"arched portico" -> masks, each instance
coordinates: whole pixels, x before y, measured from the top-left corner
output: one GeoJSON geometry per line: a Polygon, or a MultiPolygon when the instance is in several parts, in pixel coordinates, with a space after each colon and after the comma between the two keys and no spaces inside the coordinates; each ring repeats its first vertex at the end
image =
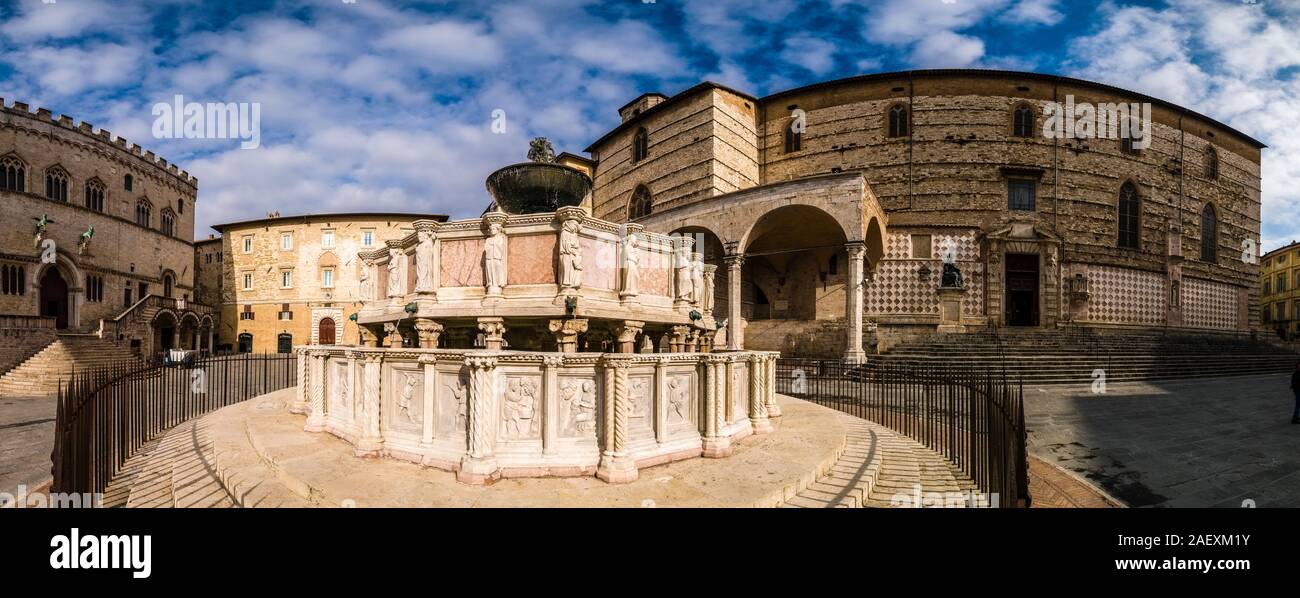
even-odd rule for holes
{"type": "Polygon", "coordinates": [[[156,313],[151,323],[150,328],[153,338],[152,352],[156,353],[177,348],[177,333],[180,322],[175,312],[169,309],[163,309],[156,313]]]}
{"type": "Polygon", "coordinates": [[[845,319],[845,359],[858,362],[865,357],[861,340],[863,321],[863,281],[884,256],[887,217],[860,173],[852,172],[803,178],[746,189],[700,202],[661,210],[637,221],[653,232],[704,232],[717,239],[724,250],[716,284],[725,300],[713,314],[725,313],[728,349],[744,349],[746,321],[764,312],[792,314],[803,320],[845,319]],[[832,266],[835,271],[836,295],[843,295],[843,308],[829,309],[826,295],[830,287],[832,266]],[[810,280],[792,280],[801,276],[810,280]]]}
{"type": "Polygon", "coordinates": [[[31,295],[36,303],[34,313],[55,317],[58,328],[76,330],[81,327],[80,316],[84,291],[82,274],[72,257],[60,251],[55,253],[53,262],[39,263],[31,280],[31,295]]]}

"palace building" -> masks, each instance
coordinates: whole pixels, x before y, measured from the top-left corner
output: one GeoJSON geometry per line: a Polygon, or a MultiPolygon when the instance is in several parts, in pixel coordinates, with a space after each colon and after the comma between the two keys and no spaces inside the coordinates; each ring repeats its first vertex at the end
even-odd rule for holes
{"type": "Polygon", "coordinates": [[[200,278],[205,293],[219,283],[221,323],[217,347],[242,352],[289,352],[293,346],[308,344],[359,344],[358,330],[353,318],[360,306],[358,253],[385,247],[387,241],[401,239],[414,231],[415,220],[446,221],[446,215],[383,213],[346,213],[290,216],[278,216],[212,226],[222,236],[199,244],[200,278]]]}
{"type": "Polygon", "coordinates": [[[1259,267],[1248,250],[1260,241],[1260,157],[1265,145],[1238,130],[1174,104],[1112,86],[1051,75],[983,70],[930,70],[868,75],[810,85],[759,97],[707,81],[670,97],[647,92],[621,108],[622,122],[590,145],[594,218],[642,224],[649,232],[698,234],[706,261],[718,266],[714,317],[727,323],[727,347],[773,350],[796,356],[843,356],[851,360],[920,335],[1000,327],[1153,330],[1245,334],[1257,321],[1259,267]],[[1149,137],[1088,138],[1082,124],[1072,138],[1044,135],[1045,116],[1086,104],[1097,110],[1070,114],[1124,116],[1141,132],[1140,114],[1150,118],[1149,137]]]}
{"type": "Polygon", "coordinates": [[[1261,324],[1266,328],[1273,331],[1280,337],[1288,340],[1300,337],[1300,243],[1294,242],[1269,252],[1261,257],[1261,289],[1260,308],[1261,324]]]}
{"type": "Polygon", "coordinates": [[[0,203],[6,215],[0,222],[0,314],[5,315],[10,342],[25,347],[0,360],[0,373],[23,358],[27,350],[54,341],[51,330],[57,335],[92,336],[144,356],[166,348],[208,349],[216,315],[208,307],[194,301],[194,218],[198,181],[163,158],[106,130],[15,101],[6,105],[0,100],[0,203]]]}

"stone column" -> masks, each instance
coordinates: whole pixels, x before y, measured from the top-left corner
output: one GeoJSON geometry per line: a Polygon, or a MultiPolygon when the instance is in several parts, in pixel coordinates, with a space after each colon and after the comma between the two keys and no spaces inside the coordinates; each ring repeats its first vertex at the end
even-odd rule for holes
{"type": "Polygon", "coordinates": [[[362,346],[369,347],[379,347],[381,342],[381,335],[369,325],[362,325],[358,324],[359,333],[362,346]]]}
{"type": "Polygon", "coordinates": [[[478,318],[478,327],[480,331],[484,333],[485,341],[485,349],[494,351],[501,350],[504,345],[504,339],[505,327],[503,318],[497,317],[488,317],[484,318],[478,318]]]}
{"type": "Polygon", "coordinates": [[[730,438],[724,432],[726,402],[725,356],[716,354],[700,357],[705,375],[705,428],[702,440],[703,456],[713,458],[725,457],[731,454],[730,438]]]}
{"type": "Polygon", "coordinates": [[[364,353],[364,376],[361,405],[361,433],[355,445],[355,455],[360,456],[377,456],[383,448],[383,441],[381,427],[382,365],[383,353],[364,353]]]}
{"type": "Polygon", "coordinates": [[[668,401],[667,392],[666,363],[663,358],[659,358],[655,364],[654,390],[653,395],[654,429],[656,441],[662,444],[667,439],[667,405],[668,401]]]}
{"type": "Polygon", "coordinates": [[[559,385],[558,378],[560,369],[563,365],[564,359],[561,355],[548,354],[543,357],[543,396],[541,402],[542,407],[539,411],[543,420],[542,427],[543,455],[554,454],[556,441],[559,436],[559,385]]]}
{"type": "Polygon", "coordinates": [[[555,336],[558,351],[562,353],[576,353],[578,348],[578,335],[587,331],[589,324],[588,319],[567,319],[563,320],[550,320],[548,327],[555,336]]]}
{"type": "Polygon", "coordinates": [[[635,342],[637,335],[641,333],[644,325],[644,321],[637,321],[625,320],[621,324],[616,326],[614,330],[616,337],[616,353],[636,353],[635,342]]]}
{"type": "Polygon", "coordinates": [[[728,333],[727,346],[728,350],[738,350],[743,349],[743,345],[742,298],[742,269],[744,261],[744,255],[726,255],[724,262],[728,270],[728,318],[727,329],[728,333]]]}
{"type": "Polygon", "coordinates": [[[325,413],[325,359],[328,354],[327,351],[308,351],[310,387],[309,388],[310,408],[304,429],[309,432],[320,432],[326,430],[325,413]]]}
{"type": "Polygon", "coordinates": [[[418,361],[423,366],[423,421],[421,445],[431,445],[433,441],[435,419],[433,415],[435,407],[437,383],[436,356],[431,354],[421,354],[418,361]]]}
{"type": "MultiPolygon", "coordinates": [[[[735,382],[736,378],[736,362],[733,355],[727,355],[723,370],[726,382],[725,387],[726,390],[725,399],[726,410],[725,408],[724,426],[737,419],[740,411],[740,407],[737,400],[737,390],[735,382]]],[[[749,415],[746,411],[745,416],[749,415]]]]}
{"type": "Polygon", "coordinates": [[[307,414],[309,406],[309,386],[310,382],[307,364],[308,357],[306,348],[299,348],[295,350],[297,361],[297,374],[298,386],[296,390],[294,402],[290,405],[289,412],[297,414],[307,414]]]}
{"type": "Polygon", "coordinates": [[[686,341],[690,331],[690,326],[679,325],[673,326],[670,339],[670,349],[672,353],[680,353],[686,351],[686,341]]]}
{"type": "Polygon", "coordinates": [[[864,266],[865,244],[859,240],[846,244],[848,259],[848,286],[846,290],[846,303],[847,341],[843,360],[850,363],[861,363],[866,360],[862,344],[864,299],[864,266]]]}
{"type": "Polygon", "coordinates": [[[431,319],[425,318],[418,318],[415,322],[415,327],[419,341],[419,348],[430,349],[437,348],[440,336],[444,329],[444,326],[431,319]]]}
{"type": "Polygon", "coordinates": [[[497,353],[475,353],[465,357],[465,364],[470,370],[470,385],[468,391],[468,452],[462,459],[457,475],[457,481],[469,484],[484,484],[499,477],[499,469],[494,456],[494,440],[496,432],[497,392],[497,353]]]}
{"type": "Polygon", "coordinates": [[[357,430],[358,424],[362,390],[359,385],[361,377],[358,373],[357,359],[362,356],[355,350],[346,350],[345,355],[347,360],[346,377],[347,391],[344,399],[347,410],[348,431],[358,437],[361,436],[357,430]]]}
{"type": "Polygon", "coordinates": [[[766,389],[765,398],[767,406],[767,410],[769,418],[779,417],[783,414],[776,400],[775,384],[776,374],[776,361],[780,353],[770,352],[765,354],[763,373],[766,389]]]}
{"type": "Polygon", "coordinates": [[[713,347],[716,331],[706,330],[704,331],[700,331],[699,336],[699,351],[703,353],[707,353],[711,352],[713,347]]]}
{"type": "Polygon", "coordinates": [[[749,373],[748,387],[749,403],[749,418],[753,429],[756,434],[770,433],[774,430],[768,417],[767,402],[767,388],[764,377],[765,365],[762,356],[755,354],[750,354],[747,358],[749,373]]]}
{"type": "Polygon", "coordinates": [[[602,452],[596,474],[598,478],[610,483],[624,483],[634,481],[638,478],[639,474],[635,464],[628,452],[629,430],[629,415],[632,405],[631,386],[628,379],[631,362],[626,356],[606,355],[601,360],[605,384],[604,403],[604,418],[602,452]]]}

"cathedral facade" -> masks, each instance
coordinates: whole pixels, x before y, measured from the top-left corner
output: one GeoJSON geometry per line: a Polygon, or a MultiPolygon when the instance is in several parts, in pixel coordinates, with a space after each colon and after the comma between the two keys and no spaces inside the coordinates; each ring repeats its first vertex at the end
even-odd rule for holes
{"type": "Polygon", "coordinates": [[[963,70],[930,70],[870,75],[809,85],[760,98],[707,81],[671,97],[648,92],[621,108],[622,123],[589,146],[593,216],[618,222],[635,222],[654,232],[695,234],[707,262],[718,266],[714,317],[726,324],[727,347],[780,350],[789,355],[860,357],[908,338],[936,332],[960,333],[989,327],[1151,329],[1243,335],[1258,321],[1261,142],[1212,119],[1159,99],[1097,83],[1036,73],[963,70]]]}

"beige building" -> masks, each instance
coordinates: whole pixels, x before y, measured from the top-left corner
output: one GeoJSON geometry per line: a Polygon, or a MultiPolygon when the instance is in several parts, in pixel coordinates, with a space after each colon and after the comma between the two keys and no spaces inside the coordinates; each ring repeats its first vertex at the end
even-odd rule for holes
{"type": "Polygon", "coordinates": [[[0,315],[36,320],[50,318],[62,333],[96,333],[129,346],[142,355],[171,347],[206,348],[213,313],[194,301],[193,234],[198,180],[151,152],[95,126],[16,102],[5,106],[0,99],[0,205],[6,217],[0,219],[0,315]]]}
{"type": "Polygon", "coordinates": [[[1246,250],[1260,242],[1260,142],[1217,121],[1165,101],[1106,85],[1035,73],[959,70],[935,70],[870,75],[816,84],[760,98],[707,81],[671,97],[646,93],[620,109],[624,121],[587,148],[593,159],[594,217],[640,223],[650,231],[698,233],[708,262],[719,266],[715,317],[729,321],[730,346],[778,350],[790,355],[861,355],[859,335],[883,348],[907,336],[1005,326],[1050,329],[1067,326],[1247,333],[1258,320],[1259,267],[1246,250]],[[1151,105],[1150,146],[1131,139],[1046,136],[1043,128],[1049,105],[1135,103],[1151,105]],[[964,280],[959,288],[943,288],[944,255],[950,253],[964,280]]]}
{"type": "Polygon", "coordinates": [[[1275,249],[1261,257],[1261,322],[1263,326],[1275,332],[1281,339],[1300,339],[1300,243],[1293,242],[1285,246],[1275,249]]]}
{"type": "MultiPolygon", "coordinates": [[[[352,319],[359,306],[359,253],[384,247],[386,241],[400,239],[414,231],[413,221],[425,219],[445,222],[446,215],[383,213],[360,213],[275,217],[213,226],[220,234],[220,253],[213,256],[214,266],[220,266],[220,323],[218,347],[244,352],[287,352],[297,344],[358,344],[358,328],[352,319]]],[[[201,257],[200,282],[211,284],[206,257],[201,257]]],[[[208,253],[206,242],[199,244],[200,256],[208,253]]],[[[213,291],[203,287],[199,293],[204,296],[213,291]]]]}

